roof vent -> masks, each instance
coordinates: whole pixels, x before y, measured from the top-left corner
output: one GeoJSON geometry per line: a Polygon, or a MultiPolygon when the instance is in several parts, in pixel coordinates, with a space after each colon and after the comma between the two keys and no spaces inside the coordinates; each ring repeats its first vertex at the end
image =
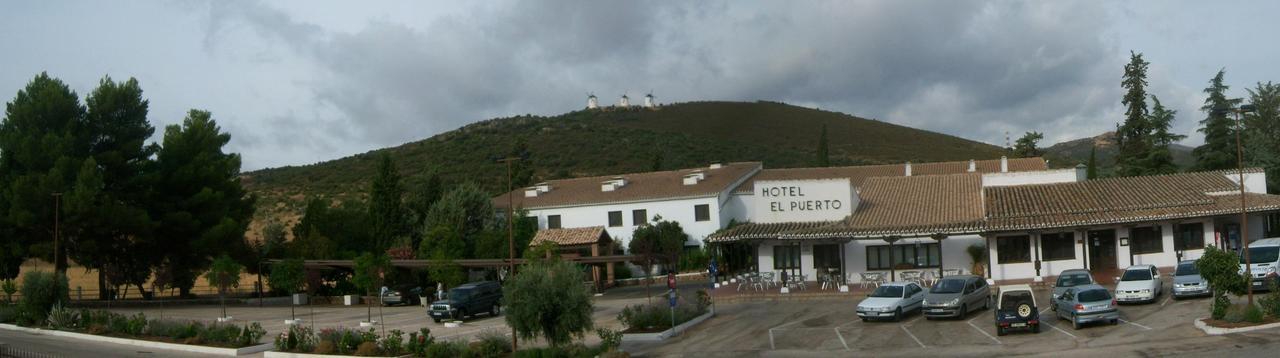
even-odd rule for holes
{"type": "Polygon", "coordinates": [[[551,188],[548,182],[542,182],[540,183],[535,184],[534,188],[540,193],[545,193],[549,192],[551,188]]]}
{"type": "Polygon", "coordinates": [[[1008,172],[1008,160],[1007,156],[1002,156],[1001,159],[1001,172],[1008,172]]]}
{"type": "Polygon", "coordinates": [[[909,161],[905,163],[905,176],[912,176],[912,170],[911,161],[910,163],[909,161]]]}
{"type": "Polygon", "coordinates": [[[694,185],[701,181],[705,179],[705,173],[701,171],[694,171],[694,172],[687,174],[683,176],[683,185],[694,185]]]}
{"type": "Polygon", "coordinates": [[[537,197],[539,193],[539,191],[537,187],[529,187],[525,189],[524,194],[525,197],[537,197]]]}
{"type": "Polygon", "coordinates": [[[713,170],[722,168],[722,164],[720,163],[712,163],[709,165],[709,169],[713,170]]]}
{"type": "Polygon", "coordinates": [[[975,160],[971,159],[969,162],[968,168],[968,172],[975,172],[976,170],[976,164],[975,160]]]}
{"type": "Polygon", "coordinates": [[[612,179],[601,182],[601,191],[606,192],[613,191],[626,185],[628,181],[622,177],[613,177],[612,179]]]}

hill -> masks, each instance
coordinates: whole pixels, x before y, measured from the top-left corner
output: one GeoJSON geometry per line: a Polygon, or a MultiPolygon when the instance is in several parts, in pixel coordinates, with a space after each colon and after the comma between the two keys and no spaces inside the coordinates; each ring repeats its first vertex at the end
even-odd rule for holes
{"type": "MultiPolygon", "coordinates": [[[[1097,162],[1100,169],[1105,172],[1114,165],[1114,158],[1117,152],[1114,132],[1106,132],[1097,136],[1061,142],[1045,148],[1046,157],[1051,159],[1051,166],[1058,167],[1072,166],[1087,163],[1092,148],[1097,147],[1097,162]]],[[[1186,169],[1191,167],[1194,163],[1194,158],[1191,153],[1193,148],[1178,144],[1174,144],[1169,147],[1175,163],[1181,168],[1186,169]]]]}
{"type": "Polygon", "coordinates": [[[273,168],[245,173],[243,179],[248,189],[259,196],[259,209],[251,235],[256,233],[267,218],[293,224],[307,196],[319,195],[340,201],[363,201],[379,154],[390,153],[409,189],[424,182],[431,170],[438,171],[446,184],[472,180],[495,194],[505,190],[505,167],[494,160],[514,152],[528,153],[526,163],[533,168],[533,180],[648,171],[659,161],[662,169],[694,167],[717,161],[763,161],[768,168],[811,166],[822,126],[826,124],[832,165],[841,165],[938,161],[998,158],[1003,152],[1000,147],[947,135],[839,113],[772,102],[693,102],[665,106],[652,110],[636,108],[575,111],[555,116],[522,116],[481,121],[419,141],[310,165],[273,168]]]}

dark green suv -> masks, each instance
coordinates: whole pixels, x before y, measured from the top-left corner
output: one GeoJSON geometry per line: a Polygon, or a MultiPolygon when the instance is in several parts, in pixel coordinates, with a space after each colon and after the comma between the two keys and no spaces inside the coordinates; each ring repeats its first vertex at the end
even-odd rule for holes
{"type": "Polygon", "coordinates": [[[438,323],[442,320],[449,319],[461,319],[478,313],[487,312],[492,316],[498,316],[502,298],[502,287],[496,282],[487,281],[466,284],[458,286],[450,290],[446,299],[433,302],[429,308],[429,314],[434,321],[438,323]]]}

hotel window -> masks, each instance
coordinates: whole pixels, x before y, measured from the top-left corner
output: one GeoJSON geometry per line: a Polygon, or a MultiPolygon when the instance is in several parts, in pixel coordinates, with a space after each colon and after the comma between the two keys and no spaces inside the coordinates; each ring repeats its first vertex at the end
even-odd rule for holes
{"type": "Polygon", "coordinates": [[[609,227],[618,227],[623,226],[622,211],[609,211],[608,214],[608,223],[609,227]]]}
{"type": "Polygon", "coordinates": [[[997,237],[997,263],[1001,264],[1018,263],[1027,263],[1031,261],[1030,252],[1030,237],[1026,235],[1019,236],[997,237]]]}
{"type": "Polygon", "coordinates": [[[694,210],[695,208],[695,221],[701,222],[702,221],[709,221],[710,219],[709,204],[701,204],[699,205],[695,205],[694,210]]]}
{"type": "Polygon", "coordinates": [[[556,229],[561,228],[561,215],[547,215],[547,229],[556,229]]]}
{"type": "Polygon", "coordinates": [[[1068,260],[1075,259],[1076,249],[1075,239],[1073,232],[1062,232],[1063,233],[1040,234],[1040,241],[1042,252],[1043,261],[1068,260]]]}
{"type": "Polygon", "coordinates": [[[1280,213],[1273,213],[1266,215],[1264,222],[1264,236],[1269,238],[1274,237],[1280,236],[1280,213]]]}
{"type": "Polygon", "coordinates": [[[1163,252],[1162,239],[1159,227],[1135,227],[1130,230],[1130,248],[1133,254],[1141,254],[1158,253],[1163,252]]]}
{"type": "Polygon", "coordinates": [[[866,248],[867,258],[866,262],[867,270],[887,270],[897,268],[921,268],[938,267],[940,263],[940,251],[938,243],[924,243],[920,244],[910,244],[870,246],[866,248]]]}
{"type": "Polygon", "coordinates": [[[773,248],[774,251],[773,260],[775,270],[797,269],[800,267],[800,246],[796,245],[778,245],[773,248]]]}
{"type": "Polygon", "coordinates": [[[640,226],[647,223],[647,211],[644,209],[640,209],[636,210],[633,210],[632,213],[633,226],[640,226]]]}
{"type": "Polygon", "coordinates": [[[1183,224],[1177,225],[1177,229],[1174,242],[1175,246],[1175,250],[1180,251],[1200,249],[1204,249],[1204,244],[1203,223],[1193,223],[1189,224],[1183,224]]]}

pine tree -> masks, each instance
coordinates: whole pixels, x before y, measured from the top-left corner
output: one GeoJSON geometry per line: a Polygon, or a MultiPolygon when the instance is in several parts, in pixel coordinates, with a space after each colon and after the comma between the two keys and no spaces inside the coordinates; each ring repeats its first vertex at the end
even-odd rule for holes
{"type": "Polygon", "coordinates": [[[1087,165],[1087,179],[1098,179],[1098,170],[1096,156],[1096,146],[1092,147],[1091,146],[1091,150],[1087,165]]]}
{"type": "Polygon", "coordinates": [[[1015,157],[1022,158],[1040,157],[1043,153],[1037,146],[1038,142],[1043,139],[1043,134],[1035,131],[1029,131],[1016,141],[1012,153],[1015,157]]]}
{"type": "Polygon", "coordinates": [[[1125,119],[1122,124],[1117,125],[1116,137],[1118,149],[1116,157],[1116,173],[1121,176],[1141,175],[1144,171],[1142,166],[1149,153],[1150,144],[1148,136],[1151,130],[1147,121],[1148,109],[1146,103],[1146,74],[1149,63],[1142,59],[1142,55],[1131,51],[1131,62],[1125,65],[1122,86],[1127,90],[1122,100],[1122,104],[1126,106],[1125,119]]]}
{"type": "Polygon", "coordinates": [[[1169,146],[1175,142],[1185,139],[1185,135],[1174,134],[1169,131],[1177,111],[1165,108],[1156,96],[1152,96],[1153,108],[1147,120],[1152,130],[1150,137],[1150,151],[1144,164],[1145,174],[1166,174],[1179,172],[1179,168],[1174,162],[1169,146]]]}
{"type": "Polygon", "coordinates": [[[824,123],[822,127],[816,153],[815,166],[820,167],[829,167],[830,165],[828,140],[827,127],[824,123]]]}
{"type": "Polygon", "coordinates": [[[1200,121],[1201,127],[1198,131],[1205,134],[1205,140],[1204,144],[1194,149],[1193,154],[1196,159],[1196,170],[1217,170],[1235,168],[1237,159],[1233,120],[1225,110],[1237,106],[1242,99],[1228,99],[1224,93],[1230,88],[1223,83],[1224,70],[1220,70],[1210,81],[1210,85],[1203,91],[1208,95],[1201,110],[1207,113],[1207,117],[1200,121]]]}
{"type": "Polygon", "coordinates": [[[1245,164],[1252,167],[1260,167],[1265,168],[1269,193],[1280,193],[1280,84],[1266,83],[1259,82],[1255,89],[1248,89],[1250,104],[1254,106],[1254,111],[1244,115],[1245,135],[1244,141],[1245,159],[1245,164]]]}
{"type": "Polygon", "coordinates": [[[399,237],[405,233],[404,208],[402,201],[403,191],[400,181],[400,176],[393,161],[388,153],[384,153],[381,157],[376,175],[373,179],[370,188],[369,216],[372,221],[373,239],[370,249],[375,252],[384,252],[399,237]]]}

